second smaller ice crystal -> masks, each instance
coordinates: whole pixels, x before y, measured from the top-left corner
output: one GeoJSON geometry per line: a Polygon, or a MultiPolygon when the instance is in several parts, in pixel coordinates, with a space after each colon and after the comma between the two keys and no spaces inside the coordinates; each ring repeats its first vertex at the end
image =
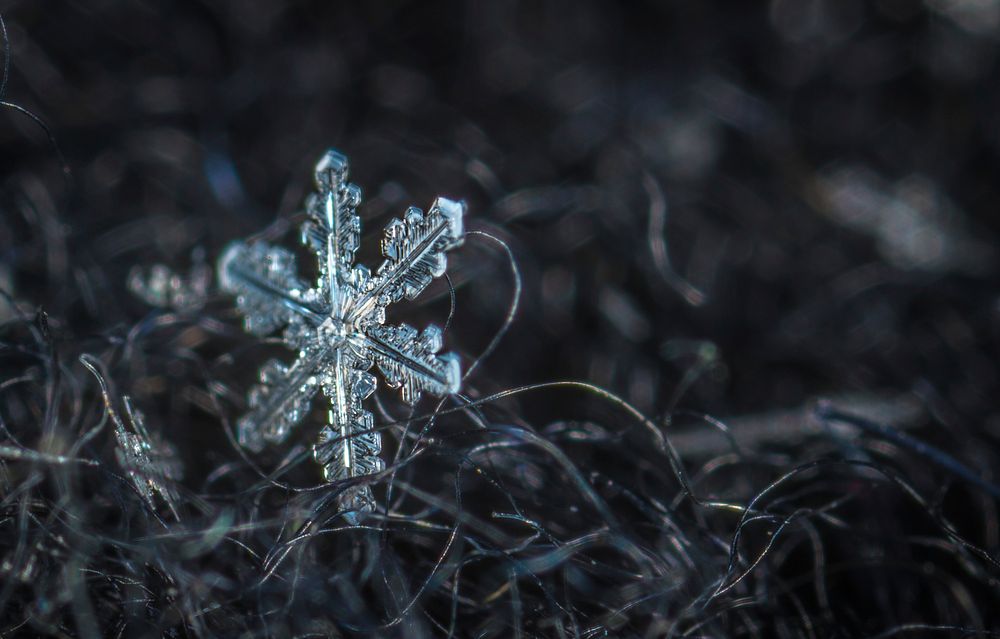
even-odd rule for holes
{"type": "Polygon", "coordinates": [[[175,505],[176,495],[171,484],[181,478],[181,466],[174,451],[167,443],[155,440],[146,429],[143,415],[133,406],[129,397],[124,395],[123,402],[132,430],[128,430],[120,419],[114,418],[114,432],[118,447],[115,452],[119,463],[126,471],[133,484],[151,509],[155,508],[155,496],[158,495],[177,518],[177,513],[175,505]]]}
{"type": "Polygon", "coordinates": [[[206,303],[212,279],[211,267],[205,264],[201,249],[194,253],[194,264],[189,274],[185,276],[175,272],[165,265],[157,264],[146,270],[139,267],[133,268],[129,274],[127,285],[130,291],[151,306],[184,312],[199,310],[206,303]]]}
{"type": "Polygon", "coordinates": [[[176,507],[176,495],[172,485],[182,476],[182,465],[173,448],[166,442],[161,441],[147,431],[142,414],[133,406],[129,397],[123,395],[123,401],[130,428],[128,428],[114,406],[111,393],[99,359],[88,354],[80,355],[79,360],[97,379],[108,416],[114,428],[113,433],[116,441],[115,456],[119,464],[127,474],[128,478],[151,511],[156,509],[155,499],[157,494],[170,510],[175,519],[180,519],[176,507]]]}

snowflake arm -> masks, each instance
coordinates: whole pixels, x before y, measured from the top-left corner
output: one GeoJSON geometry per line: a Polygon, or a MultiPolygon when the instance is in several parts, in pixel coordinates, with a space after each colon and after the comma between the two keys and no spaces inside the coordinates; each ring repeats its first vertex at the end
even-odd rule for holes
{"type": "Polygon", "coordinates": [[[371,413],[363,409],[362,402],[374,391],[376,383],[374,376],[358,368],[359,360],[352,348],[337,349],[335,361],[324,381],[323,388],[330,402],[327,425],[321,430],[314,452],[315,459],[323,465],[325,478],[329,481],[342,480],[376,473],[382,470],[383,464],[379,456],[381,449],[381,437],[374,427],[374,421],[371,413]]]}
{"type": "Polygon", "coordinates": [[[318,324],[322,322],[326,313],[323,306],[309,299],[308,286],[297,277],[294,256],[287,250],[260,242],[249,244],[242,242],[233,242],[226,250],[220,259],[218,268],[220,287],[223,291],[236,295],[238,309],[244,317],[244,323],[247,331],[259,336],[265,336],[299,318],[318,324]]]}
{"type": "Polygon", "coordinates": [[[460,365],[455,354],[436,355],[442,344],[442,334],[438,327],[430,325],[421,333],[407,324],[396,326],[375,324],[365,328],[365,343],[368,350],[390,387],[401,387],[403,400],[412,405],[418,401],[423,391],[438,396],[457,392],[461,381],[460,365]]]}
{"type": "Polygon", "coordinates": [[[343,307],[348,298],[348,292],[343,289],[349,280],[355,253],[360,243],[361,222],[355,211],[361,199],[361,188],[347,182],[348,164],[346,156],[330,149],[319,162],[315,170],[315,181],[318,191],[309,197],[306,207],[310,220],[303,227],[303,241],[312,248],[318,257],[319,275],[317,286],[334,318],[343,318],[343,307]]]}
{"type": "Polygon", "coordinates": [[[249,412],[237,421],[237,431],[240,444],[255,452],[260,452],[266,443],[279,443],[285,439],[291,430],[307,413],[318,386],[315,376],[315,370],[322,362],[327,352],[321,351],[298,357],[290,367],[276,360],[271,360],[262,367],[259,374],[260,383],[252,388],[248,395],[249,412]]]}
{"type": "Polygon", "coordinates": [[[413,299],[423,291],[432,279],[443,274],[447,266],[445,252],[460,245],[464,238],[463,223],[466,204],[438,197],[426,215],[414,207],[408,209],[403,219],[394,219],[386,228],[381,250],[386,259],[378,269],[375,275],[360,283],[361,293],[351,306],[348,316],[355,323],[375,322],[380,324],[384,322],[386,307],[402,298],[413,299]]]}

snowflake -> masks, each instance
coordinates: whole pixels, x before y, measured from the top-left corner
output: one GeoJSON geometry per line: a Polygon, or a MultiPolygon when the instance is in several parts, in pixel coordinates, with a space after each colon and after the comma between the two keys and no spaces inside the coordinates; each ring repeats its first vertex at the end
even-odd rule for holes
{"type": "MultiPolygon", "coordinates": [[[[432,324],[420,332],[407,324],[386,325],[385,308],[404,297],[413,299],[446,270],[446,251],[462,244],[465,203],[438,197],[426,214],[413,207],[386,227],[381,249],[385,260],[374,273],[353,261],[360,242],[361,224],[355,211],[361,199],[361,189],[347,182],[347,158],[330,149],[314,168],[317,191],[306,200],[307,221],[302,225],[302,241],[315,253],[319,268],[315,286],[309,287],[297,274],[294,257],[288,250],[261,242],[232,244],[219,259],[218,272],[221,289],[235,295],[247,331],[262,337],[283,328],[283,343],[299,352],[291,366],[272,359],[260,369],[260,383],[248,393],[249,412],[236,423],[240,443],[252,451],[260,451],[265,444],[282,442],[309,411],[312,399],[320,388],[329,401],[328,419],[312,449],[315,459],[323,465],[326,481],[344,480],[382,471],[380,435],[374,430],[373,415],[363,409],[363,401],[376,390],[376,377],[368,371],[375,363],[390,387],[401,387],[403,400],[413,405],[424,391],[437,396],[457,392],[461,379],[459,361],[455,354],[438,354],[442,344],[442,331],[432,324]]],[[[368,486],[352,490],[345,499],[349,511],[368,511],[375,504],[368,486]]]]}

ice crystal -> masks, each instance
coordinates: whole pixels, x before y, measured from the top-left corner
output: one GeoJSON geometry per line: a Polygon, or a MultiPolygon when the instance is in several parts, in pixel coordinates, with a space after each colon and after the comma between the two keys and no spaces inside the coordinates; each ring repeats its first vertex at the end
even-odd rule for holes
{"type": "MultiPolygon", "coordinates": [[[[461,377],[457,355],[438,353],[442,344],[442,330],[432,325],[420,331],[408,325],[386,325],[385,309],[402,298],[413,299],[446,270],[446,251],[462,243],[465,203],[438,197],[426,214],[413,206],[386,227],[381,249],[386,260],[373,272],[353,260],[360,243],[361,225],[356,209],[361,199],[361,189],[347,182],[348,162],[342,154],[330,149],[314,168],[317,191],[306,200],[307,221],[302,225],[302,240],[318,260],[318,277],[313,287],[299,277],[292,252],[263,242],[234,242],[221,256],[217,270],[221,289],[235,295],[247,331],[262,337],[283,328],[283,341],[299,353],[291,365],[272,359],[260,369],[260,382],[248,395],[249,412],[236,423],[240,443],[253,451],[284,440],[309,411],[313,397],[320,389],[330,402],[326,421],[312,450],[328,481],[343,480],[376,473],[383,469],[380,434],[374,429],[373,414],[363,409],[363,401],[376,389],[376,377],[368,370],[375,364],[390,387],[401,388],[403,400],[414,404],[424,392],[439,396],[458,391],[461,377]]],[[[369,511],[374,501],[367,486],[349,491],[347,510],[369,511]]]]}
{"type": "Polygon", "coordinates": [[[202,249],[197,249],[194,254],[194,264],[188,276],[175,272],[165,265],[157,264],[146,270],[137,266],[131,270],[127,284],[130,291],[149,305],[183,312],[200,310],[207,300],[212,277],[211,267],[204,263],[204,257],[202,249]]]}
{"type": "Polygon", "coordinates": [[[97,378],[106,409],[113,426],[113,434],[116,441],[115,456],[137,492],[146,503],[150,510],[155,511],[157,494],[168,507],[175,519],[180,520],[176,506],[177,496],[173,486],[182,476],[183,468],[174,448],[168,443],[148,432],[142,413],[134,407],[129,397],[125,395],[122,399],[130,428],[128,428],[116,409],[100,360],[88,354],[83,354],[79,361],[97,378]]]}
{"type": "Polygon", "coordinates": [[[129,397],[123,396],[125,410],[132,428],[128,430],[122,421],[113,412],[114,435],[118,444],[115,455],[119,463],[126,471],[136,489],[151,509],[155,509],[155,496],[158,495],[174,515],[175,519],[179,519],[175,503],[178,498],[171,485],[182,476],[181,466],[174,450],[166,443],[155,438],[147,431],[143,414],[134,408],[129,397]]]}

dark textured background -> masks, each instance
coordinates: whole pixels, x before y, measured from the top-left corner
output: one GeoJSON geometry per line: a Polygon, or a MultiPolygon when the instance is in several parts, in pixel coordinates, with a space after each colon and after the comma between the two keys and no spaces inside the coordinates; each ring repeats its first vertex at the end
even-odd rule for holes
{"type": "MultiPolygon", "coordinates": [[[[101,356],[118,393],[128,393],[184,461],[181,523],[158,523],[114,471],[113,440],[104,432],[81,449],[103,464],[96,469],[8,461],[0,492],[1,632],[115,636],[277,636],[344,631],[421,636],[591,636],[788,636],[884,636],[998,628],[997,502],[905,443],[873,437],[786,434],[741,455],[680,453],[702,499],[729,502],[733,509],[685,498],[648,433],[611,401],[578,388],[545,388],[486,403],[480,423],[451,413],[434,423],[395,493],[409,496],[369,531],[320,532],[343,526],[308,460],[283,475],[296,489],[264,482],[224,436],[263,357],[220,296],[194,317],[152,312],[124,289],[130,267],[163,262],[185,273],[197,248],[213,259],[224,244],[272,225],[290,246],[315,159],[330,145],[350,156],[353,180],[364,188],[365,262],[375,264],[379,229],[411,203],[426,207],[438,192],[468,200],[468,226],[502,237],[513,250],[524,287],[514,325],[463,389],[471,399],[541,381],[584,380],[619,396],[669,434],[710,431],[691,411],[725,420],[756,419],[828,395],[905,396],[922,407],[914,435],[946,451],[987,482],[998,469],[1000,153],[1000,3],[996,0],[778,0],[768,3],[697,1],[652,3],[0,2],[12,55],[3,98],[42,118],[58,149],[31,118],[10,107],[0,118],[0,278],[22,312],[4,308],[3,376],[31,378],[0,395],[0,415],[20,446],[60,452],[102,418],[96,382],[75,360],[83,352],[101,356]],[[783,473],[816,459],[871,463],[899,477],[913,493],[861,466],[833,465],[802,473],[753,504],[767,513],[736,537],[739,509],[783,473]],[[261,563],[284,542],[295,552],[263,583],[261,563]],[[38,307],[47,313],[50,334],[32,333],[38,307]],[[715,598],[708,595],[752,566],[746,578],[715,598]],[[234,542],[179,542],[212,535],[234,542]],[[89,569],[79,586],[66,573],[89,569]],[[314,536],[290,542],[302,525],[314,536]]],[[[475,236],[449,260],[458,305],[445,342],[470,363],[500,328],[512,294],[510,269],[496,245],[475,236]]],[[[448,288],[440,283],[398,316],[419,326],[448,316],[448,288]]],[[[389,415],[404,416],[392,392],[380,392],[389,415]]],[[[256,460],[272,470],[288,450],[256,460]]]]}

